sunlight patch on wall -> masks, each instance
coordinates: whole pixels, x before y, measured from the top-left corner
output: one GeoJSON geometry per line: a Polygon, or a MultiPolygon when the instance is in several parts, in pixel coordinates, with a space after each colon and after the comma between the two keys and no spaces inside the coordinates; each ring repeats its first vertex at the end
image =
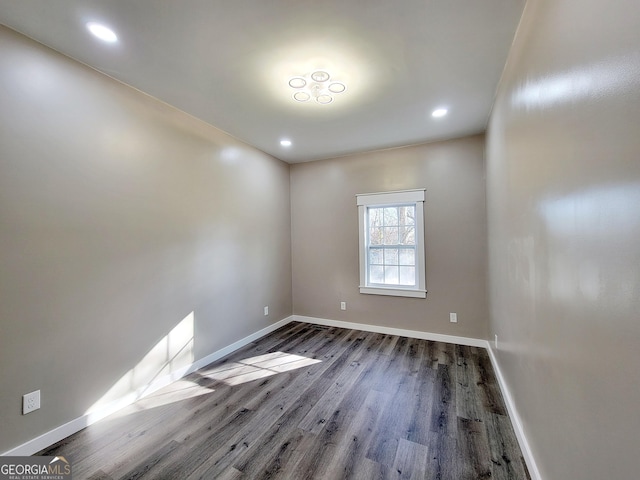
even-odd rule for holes
{"type": "Polygon", "coordinates": [[[181,377],[194,360],[194,312],[191,312],[164,337],[132,368],[123,375],[106,393],[85,412],[89,417],[89,424],[139,399],[144,395],[152,391],[156,390],[181,377]]]}

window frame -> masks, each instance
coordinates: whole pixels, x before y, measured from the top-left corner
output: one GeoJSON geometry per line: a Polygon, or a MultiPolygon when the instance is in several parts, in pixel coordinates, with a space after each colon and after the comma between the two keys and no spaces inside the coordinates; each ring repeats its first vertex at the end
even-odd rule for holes
{"type": "Polygon", "coordinates": [[[356,194],[359,220],[359,235],[360,293],[367,294],[410,297],[415,298],[426,298],[425,244],[424,239],[424,211],[425,189],[416,189],[397,191],[360,194],[356,194]],[[369,208],[397,207],[403,205],[415,205],[415,253],[416,287],[373,284],[368,283],[368,253],[369,247],[367,214],[369,208]]]}

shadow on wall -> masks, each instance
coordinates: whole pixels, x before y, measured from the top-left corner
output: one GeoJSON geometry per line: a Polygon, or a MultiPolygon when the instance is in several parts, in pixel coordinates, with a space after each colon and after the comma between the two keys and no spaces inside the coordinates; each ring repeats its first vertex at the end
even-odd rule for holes
{"type": "Polygon", "coordinates": [[[192,311],[181,321],[146,354],[139,363],[127,372],[96,402],[84,413],[88,416],[88,423],[90,424],[139,399],[149,393],[183,376],[194,361],[194,312],[192,311]]]}

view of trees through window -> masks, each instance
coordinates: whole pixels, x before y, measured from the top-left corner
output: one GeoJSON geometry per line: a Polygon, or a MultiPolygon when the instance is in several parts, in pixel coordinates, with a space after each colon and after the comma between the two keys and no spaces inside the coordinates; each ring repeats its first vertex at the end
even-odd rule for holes
{"type": "Polygon", "coordinates": [[[416,249],[415,226],[415,204],[405,205],[378,207],[368,207],[367,211],[368,251],[368,266],[369,284],[416,286],[416,249]]]}

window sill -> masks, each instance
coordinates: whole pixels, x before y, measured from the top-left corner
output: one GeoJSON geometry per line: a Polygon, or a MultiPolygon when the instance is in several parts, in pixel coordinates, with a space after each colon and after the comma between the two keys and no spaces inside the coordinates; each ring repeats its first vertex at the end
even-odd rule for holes
{"type": "Polygon", "coordinates": [[[417,298],[426,298],[427,291],[425,290],[408,289],[388,287],[370,287],[360,286],[360,293],[363,294],[384,295],[389,296],[397,296],[417,298]]]}

